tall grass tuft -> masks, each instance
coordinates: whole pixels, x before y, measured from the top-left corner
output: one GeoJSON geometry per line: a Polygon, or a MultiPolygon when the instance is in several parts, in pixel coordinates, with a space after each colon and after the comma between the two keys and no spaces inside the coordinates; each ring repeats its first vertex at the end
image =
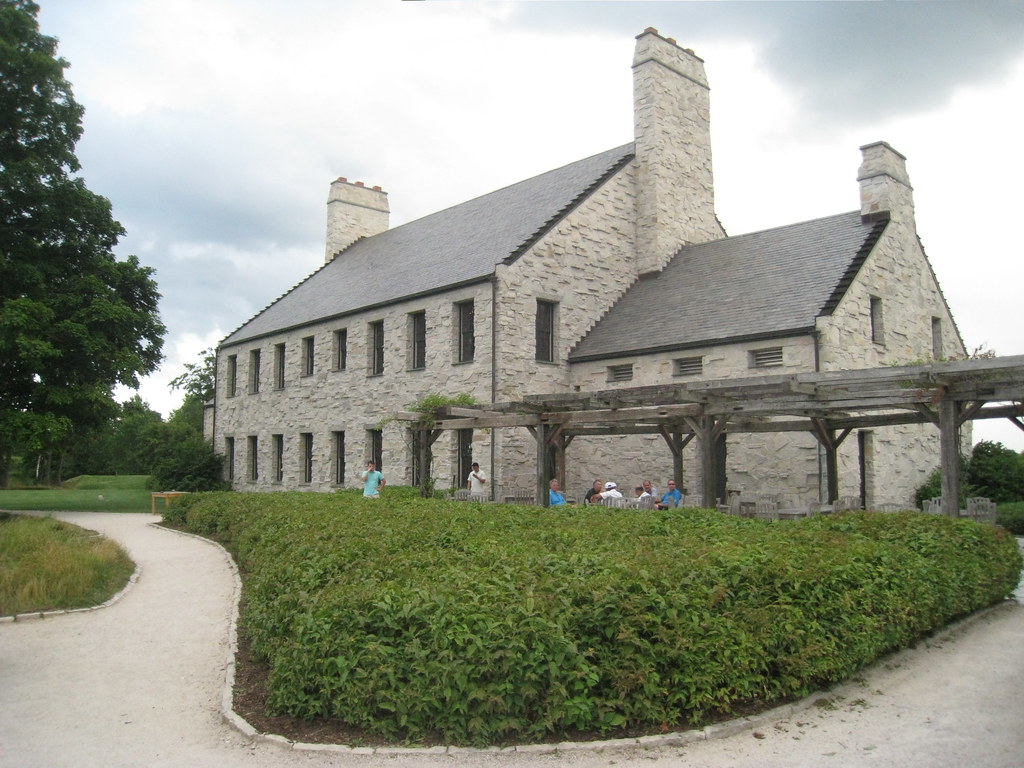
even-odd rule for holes
{"type": "Polygon", "coordinates": [[[54,519],[0,514],[0,616],[39,611],[88,607],[106,601],[126,584],[134,569],[134,564],[119,545],[95,532],[54,519]]]}

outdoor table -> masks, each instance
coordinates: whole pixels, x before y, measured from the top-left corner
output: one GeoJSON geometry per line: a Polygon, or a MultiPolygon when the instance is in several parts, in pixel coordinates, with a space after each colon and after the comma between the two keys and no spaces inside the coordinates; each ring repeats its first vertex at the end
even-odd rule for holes
{"type": "Polygon", "coordinates": [[[169,505],[171,500],[187,493],[185,492],[172,491],[170,492],[152,492],[152,514],[156,514],[156,500],[160,498],[164,499],[165,510],[169,505]]]}

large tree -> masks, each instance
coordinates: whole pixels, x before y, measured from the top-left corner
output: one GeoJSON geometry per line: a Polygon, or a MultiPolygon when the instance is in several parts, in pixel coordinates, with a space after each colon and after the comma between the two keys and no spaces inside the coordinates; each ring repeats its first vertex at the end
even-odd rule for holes
{"type": "Polygon", "coordinates": [[[39,33],[37,5],[29,0],[0,0],[0,485],[6,484],[14,450],[36,451],[61,446],[74,431],[100,424],[116,410],[112,391],[117,384],[138,387],[138,376],[153,372],[161,360],[164,329],[157,308],[159,296],[151,268],[141,266],[134,256],[119,262],[112,252],[124,230],[113,218],[109,201],[89,190],[80,176],[75,147],[82,132],[83,109],[74,99],[64,71],[68,63],[57,56],[57,40],[39,33]]]}

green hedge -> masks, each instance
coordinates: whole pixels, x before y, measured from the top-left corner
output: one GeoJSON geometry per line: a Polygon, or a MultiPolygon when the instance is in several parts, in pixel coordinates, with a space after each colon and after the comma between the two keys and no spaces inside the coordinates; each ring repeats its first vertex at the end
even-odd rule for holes
{"type": "Polygon", "coordinates": [[[414,740],[437,736],[449,743],[484,745],[519,739],[543,739],[577,730],[611,732],[620,727],[682,727],[752,702],[775,702],[847,678],[857,669],[949,622],[1013,593],[1022,565],[1016,541],[1001,528],[915,513],[852,513],[797,522],[770,523],[687,509],[648,513],[600,508],[550,509],[423,500],[390,488],[382,500],[365,500],[354,494],[195,494],[171,507],[195,532],[219,537],[233,549],[246,575],[244,629],[271,669],[269,705],[274,712],[307,718],[333,717],[393,739],[414,740]]]}
{"type": "Polygon", "coordinates": [[[1010,532],[1016,535],[1024,535],[1024,501],[999,504],[997,508],[997,523],[1005,528],[1010,532]]]}

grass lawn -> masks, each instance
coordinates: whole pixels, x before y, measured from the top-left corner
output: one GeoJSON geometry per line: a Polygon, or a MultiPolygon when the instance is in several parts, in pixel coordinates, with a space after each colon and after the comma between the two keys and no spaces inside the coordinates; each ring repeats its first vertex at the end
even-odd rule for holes
{"type": "Polygon", "coordinates": [[[151,491],[146,488],[148,476],[142,475],[100,476],[84,475],[68,481],[58,488],[38,488],[23,490],[0,490],[0,510],[75,511],[130,512],[149,512],[151,508],[151,491]]]}
{"type": "Polygon", "coordinates": [[[29,612],[89,607],[103,603],[125,586],[135,566],[125,552],[117,543],[89,530],[47,517],[31,517],[0,513],[0,616],[29,612]]]}

